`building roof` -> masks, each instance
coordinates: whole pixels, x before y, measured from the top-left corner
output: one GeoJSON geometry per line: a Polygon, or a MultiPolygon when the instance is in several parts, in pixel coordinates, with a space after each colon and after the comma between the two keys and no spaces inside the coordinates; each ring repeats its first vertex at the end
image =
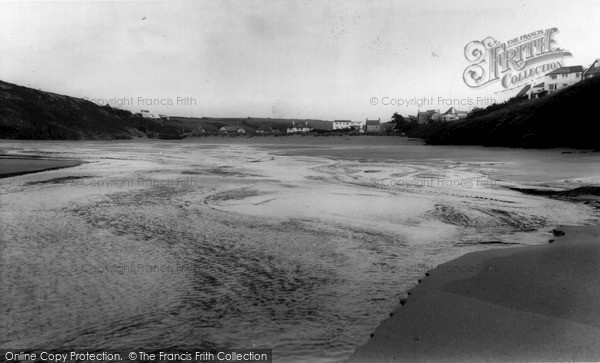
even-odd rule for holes
{"type": "Polygon", "coordinates": [[[380,125],[380,121],[378,120],[367,120],[366,123],[367,126],[376,126],[380,125]]]}
{"type": "Polygon", "coordinates": [[[224,126],[220,129],[223,130],[224,130],[228,132],[237,132],[242,127],[234,126],[224,126]]]}
{"type": "Polygon", "coordinates": [[[429,110],[427,111],[422,112],[420,111],[418,112],[418,116],[422,116],[420,115],[426,116],[430,116],[434,114],[435,112],[436,114],[436,110],[429,110]]]}
{"type": "Polygon", "coordinates": [[[289,126],[290,128],[297,127],[297,128],[304,127],[309,127],[309,123],[306,121],[300,121],[298,122],[294,121],[293,120],[291,126],[289,126]]]}
{"type": "MultiPolygon", "coordinates": [[[[446,115],[451,114],[456,115],[465,114],[468,112],[464,111],[461,111],[455,108],[456,107],[451,107],[445,112],[441,115],[446,115]]],[[[432,115],[433,115],[440,112],[434,111],[433,111],[432,115]]]]}
{"type": "Polygon", "coordinates": [[[266,125],[262,125],[258,130],[257,128],[257,131],[268,132],[273,132],[274,130],[270,126],[266,125]]]}
{"type": "Polygon", "coordinates": [[[577,65],[579,66],[572,66],[562,67],[551,72],[546,74],[547,75],[570,74],[568,73],[579,73],[584,71],[582,65],[577,65]]]}
{"type": "Polygon", "coordinates": [[[526,92],[532,87],[529,85],[530,84],[526,85],[514,96],[517,98],[521,97],[526,94],[526,92]]]}
{"type": "MultiPolygon", "coordinates": [[[[449,110],[445,112],[441,115],[457,114],[461,111],[457,110],[455,107],[451,107],[448,109],[449,110]]],[[[435,111],[434,112],[435,114],[435,111]]]]}
{"type": "Polygon", "coordinates": [[[347,123],[351,123],[351,120],[334,120],[334,122],[340,122],[347,123]]]}
{"type": "Polygon", "coordinates": [[[594,62],[586,71],[585,69],[584,75],[589,74],[593,74],[600,73],[600,59],[599,59],[595,61],[594,62]]]}

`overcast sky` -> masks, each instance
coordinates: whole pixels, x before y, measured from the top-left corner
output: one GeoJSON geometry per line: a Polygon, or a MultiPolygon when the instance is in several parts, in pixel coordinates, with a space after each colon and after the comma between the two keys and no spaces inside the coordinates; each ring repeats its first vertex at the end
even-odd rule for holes
{"type": "Polygon", "coordinates": [[[182,116],[269,117],[363,120],[367,118],[380,118],[387,121],[393,113],[416,114],[417,109],[447,109],[451,103],[484,100],[489,97],[502,101],[515,93],[502,92],[499,85],[473,90],[463,83],[463,71],[469,64],[463,54],[466,43],[490,36],[502,42],[532,31],[554,27],[559,29],[556,39],[560,46],[572,52],[573,57],[565,58],[566,65],[588,65],[600,55],[600,3],[596,1],[514,1],[427,1],[302,1],[219,1],[184,2],[0,2],[0,80],[57,93],[93,99],[129,100],[123,108],[135,111],[148,108],[153,112],[182,116]],[[420,100],[434,98],[434,104],[403,106],[382,105],[383,97],[420,100]],[[371,105],[373,96],[377,98],[377,105],[371,105]]]}

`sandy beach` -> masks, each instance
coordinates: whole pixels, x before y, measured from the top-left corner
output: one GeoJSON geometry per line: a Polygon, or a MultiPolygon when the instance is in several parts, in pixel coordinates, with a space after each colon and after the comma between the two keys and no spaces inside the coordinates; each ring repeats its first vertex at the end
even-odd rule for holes
{"type": "MultiPolygon", "coordinates": [[[[485,148],[431,147],[399,137],[347,138],[225,138],[201,138],[175,142],[144,140],[116,142],[45,142],[3,141],[1,152],[7,157],[85,161],[82,165],[0,179],[0,297],[0,314],[0,348],[85,346],[106,349],[166,346],[183,349],[192,346],[273,349],[274,361],[336,363],[347,359],[362,345],[429,269],[472,252],[541,245],[545,249],[553,228],[560,224],[596,225],[599,213],[594,204],[522,192],[530,189],[570,191],[600,183],[593,166],[599,163],[600,153],[563,154],[561,150],[518,150],[485,148]]],[[[410,314],[416,326],[439,334],[434,322],[410,314]]],[[[459,301],[447,301],[457,310],[469,308],[447,290],[439,292],[459,301]]],[[[475,334],[495,339],[486,323],[475,334]]],[[[414,294],[401,310],[413,304],[414,294]]],[[[489,286],[505,296],[501,287],[489,286]]],[[[433,273],[422,286],[434,281],[433,273]]],[[[465,321],[458,311],[455,319],[465,321]]]]}
{"type": "Polygon", "coordinates": [[[357,350],[348,362],[440,361],[600,361],[600,313],[597,307],[600,300],[600,226],[563,226],[557,229],[565,234],[554,237],[551,244],[471,253],[429,271],[420,284],[411,290],[407,298],[400,301],[402,305],[385,321],[380,325],[369,342],[357,350]]]}

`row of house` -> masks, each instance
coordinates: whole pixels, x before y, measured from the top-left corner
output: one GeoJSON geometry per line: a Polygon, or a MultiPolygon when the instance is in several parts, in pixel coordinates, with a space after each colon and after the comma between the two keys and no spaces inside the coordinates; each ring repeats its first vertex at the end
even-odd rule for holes
{"type": "MultiPolygon", "coordinates": [[[[586,70],[581,65],[575,66],[568,66],[557,69],[546,74],[541,82],[539,80],[531,84],[526,85],[517,93],[516,98],[526,97],[530,99],[542,97],[547,94],[555,92],[570,86],[582,80],[600,76],[600,59],[596,59],[586,70]]],[[[426,124],[430,122],[447,121],[453,121],[462,119],[467,117],[468,112],[458,110],[454,107],[450,107],[446,112],[442,113],[438,110],[418,111],[417,116],[409,116],[409,121],[415,121],[421,124],[426,124]]],[[[334,120],[332,124],[332,130],[352,130],[360,132],[370,132],[377,133],[383,131],[380,119],[374,120],[367,119],[363,127],[363,122],[347,120],[334,120]]],[[[292,122],[291,126],[286,129],[287,133],[305,133],[314,130],[307,122],[292,122]]],[[[144,118],[162,120],[169,120],[168,115],[156,114],[152,113],[148,110],[141,110],[140,115],[144,118]]],[[[223,133],[234,133],[243,134],[247,132],[244,128],[237,126],[223,126],[219,131],[223,133]]],[[[269,126],[262,126],[254,132],[258,134],[270,134],[276,131],[269,126]]],[[[196,130],[199,132],[204,132],[204,130],[196,130]]]]}
{"type": "MultiPolygon", "coordinates": [[[[224,126],[219,129],[219,132],[224,133],[232,134],[233,133],[241,134],[245,134],[246,130],[243,128],[239,126],[224,126]]],[[[256,131],[255,129],[255,133],[260,134],[270,134],[275,133],[274,129],[267,125],[261,125],[256,131]]]]}
{"type": "MultiPolygon", "coordinates": [[[[287,128],[287,133],[303,133],[308,132],[314,129],[306,122],[292,122],[291,126],[287,128]]],[[[233,133],[241,134],[245,134],[246,130],[239,126],[224,126],[219,129],[220,133],[235,134],[233,133]]],[[[277,131],[267,125],[263,125],[257,129],[254,133],[261,134],[271,134],[277,131]]]]}
{"type": "MultiPolygon", "coordinates": [[[[381,132],[382,128],[380,119],[374,120],[367,119],[364,125],[360,122],[345,120],[337,120],[333,121],[333,130],[353,130],[361,132],[381,132]]],[[[306,133],[314,130],[308,122],[298,122],[294,121],[285,131],[290,134],[297,133],[306,133]]],[[[220,133],[237,134],[245,134],[246,130],[239,126],[224,126],[219,129],[220,133]]],[[[263,125],[254,132],[260,134],[271,134],[276,132],[274,129],[267,125],[263,125]]],[[[197,134],[205,131],[197,130],[197,134]]]]}
{"type": "Polygon", "coordinates": [[[246,132],[244,128],[237,126],[224,126],[219,129],[219,131],[222,133],[232,133],[245,134],[246,132]]]}
{"type": "MultiPolygon", "coordinates": [[[[546,74],[543,79],[524,86],[515,97],[518,98],[525,97],[529,99],[542,97],[547,94],[553,93],[570,86],[582,80],[600,76],[600,59],[597,59],[591,66],[585,69],[580,65],[576,66],[568,66],[557,69],[546,74]]],[[[419,111],[414,120],[409,116],[410,121],[416,120],[420,124],[426,124],[430,122],[459,120],[467,117],[468,112],[458,110],[452,107],[446,111],[442,113],[438,110],[419,111]]]]}
{"type": "MultiPolygon", "coordinates": [[[[525,97],[530,99],[542,97],[547,94],[553,93],[570,86],[582,80],[600,76],[600,58],[593,62],[591,66],[585,69],[580,65],[576,66],[568,66],[557,69],[546,74],[543,79],[524,86],[515,97],[518,98],[525,97]]],[[[409,116],[409,121],[416,121],[420,124],[426,124],[430,122],[459,120],[467,117],[468,112],[458,110],[452,106],[447,111],[442,113],[438,110],[418,111],[416,118],[409,116]]]]}
{"type": "MultiPolygon", "coordinates": [[[[374,120],[367,119],[363,127],[363,123],[358,121],[344,120],[334,120],[332,124],[332,130],[340,130],[364,132],[381,132],[381,124],[380,119],[374,120]]],[[[291,127],[287,127],[287,133],[304,133],[312,131],[313,129],[308,122],[299,123],[293,122],[291,127]]]]}
{"type": "Polygon", "coordinates": [[[334,120],[332,126],[333,130],[352,130],[362,132],[381,132],[381,124],[380,119],[372,120],[366,119],[365,124],[359,121],[341,120],[334,120]]]}
{"type": "Polygon", "coordinates": [[[577,83],[582,80],[600,76],[600,59],[596,59],[591,66],[584,70],[583,66],[579,65],[575,66],[568,66],[557,69],[545,75],[542,80],[537,80],[536,82],[526,85],[517,93],[516,98],[526,97],[526,98],[530,99],[542,97],[547,94],[553,93],[577,83]]]}

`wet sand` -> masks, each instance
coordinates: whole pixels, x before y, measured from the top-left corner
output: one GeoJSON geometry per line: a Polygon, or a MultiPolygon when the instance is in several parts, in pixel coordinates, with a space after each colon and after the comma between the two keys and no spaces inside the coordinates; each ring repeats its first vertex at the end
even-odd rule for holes
{"type": "Polygon", "coordinates": [[[586,204],[522,193],[520,189],[568,189],[600,183],[593,165],[598,165],[600,154],[574,155],[550,151],[469,149],[450,159],[447,153],[460,151],[454,148],[432,148],[397,138],[244,138],[244,143],[220,143],[204,138],[174,142],[147,140],[108,142],[2,142],[3,156],[79,159],[87,162],[77,167],[0,179],[0,297],[0,315],[0,347],[61,347],[78,346],[108,348],[138,347],[273,348],[275,362],[341,362],[369,340],[369,334],[398,305],[398,301],[427,270],[470,252],[545,243],[556,224],[597,224],[598,209],[586,204]],[[527,181],[515,181],[515,170],[531,172],[527,181]]]}
{"type": "Polygon", "coordinates": [[[16,157],[12,156],[10,157],[0,157],[0,178],[5,178],[44,171],[55,170],[79,165],[83,163],[82,161],[74,160],[51,159],[24,157],[16,157]]]}
{"type": "Polygon", "coordinates": [[[600,226],[564,226],[559,228],[566,235],[555,237],[551,244],[471,253],[431,270],[421,283],[410,291],[407,298],[391,317],[380,325],[369,342],[355,352],[348,362],[435,361],[600,361],[600,312],[597,305],[600,300],[600,226]]]}

